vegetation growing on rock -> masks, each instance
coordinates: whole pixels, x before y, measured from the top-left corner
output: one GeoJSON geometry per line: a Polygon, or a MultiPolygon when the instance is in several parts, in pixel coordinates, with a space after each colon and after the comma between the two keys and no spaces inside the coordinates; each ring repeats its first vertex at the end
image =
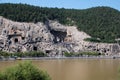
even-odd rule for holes
{"type": "Polygon", "coordinates": [[[64,55],[66,57],[77,57],[90,56],[97,56],[104,55],[97,52],[92,52],[88,51],[90,52],[86,52],[74,53],[69,52],[71,53],[67,52],[65,52],[64,55]]]}
{"type": "Polygon", "coordinates": [[[46,57],[47,55],[45,53],[38,51],[24,52],[16,52],[12,53],[8,52],[0,51],[0,58],[2,56],[6,58],[11,57],[16,57],[14,56],[19,57],[46,57]]]}

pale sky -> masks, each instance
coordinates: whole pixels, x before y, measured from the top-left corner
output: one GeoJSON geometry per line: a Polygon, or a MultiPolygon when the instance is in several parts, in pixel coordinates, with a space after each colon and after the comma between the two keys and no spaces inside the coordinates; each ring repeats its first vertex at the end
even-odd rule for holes
{"type": "Polygon", "coordinates": [[[119,10],[120,12],[120,0],[0,0],[0,3],[24,3],[37,6],[46,7],[51,7],[66,8],[70,8],[79,9],[83,9],[99,6],[108,6],[119,10]]]}

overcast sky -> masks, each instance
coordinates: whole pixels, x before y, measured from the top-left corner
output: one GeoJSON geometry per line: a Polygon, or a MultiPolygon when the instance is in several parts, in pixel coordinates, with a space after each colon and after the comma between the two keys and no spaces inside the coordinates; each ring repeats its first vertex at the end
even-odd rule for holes
{"type": "Polygon", "coordinates": [[[119,10],[120,12],[120,0],[0,0],[0,3],[25,3],[37,6],[47,7],[51,7],[66,8],[72,8],[79,9],[83,9],[99,6],[108,6],[119,10]]]}

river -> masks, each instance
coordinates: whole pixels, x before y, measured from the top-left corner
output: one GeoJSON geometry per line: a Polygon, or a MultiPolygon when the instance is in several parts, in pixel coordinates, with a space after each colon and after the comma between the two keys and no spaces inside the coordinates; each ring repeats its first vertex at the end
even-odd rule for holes
{"type": "MultiPolygon", "coordinates": [[[[56,59],[54,60],[32,60],[32,63],[36,65],[39,68],[48,72],[49,75],[51,76],[52,80],[118,80],[119,75],[120,73],[119,74],[120,66],[120,59],[62,59],[58,60],[56,59]]],[[[20,61],[0,61],[0,71],[4,70],[5,69],[10,66],[12,66],[19,62],[20,61]]]]}

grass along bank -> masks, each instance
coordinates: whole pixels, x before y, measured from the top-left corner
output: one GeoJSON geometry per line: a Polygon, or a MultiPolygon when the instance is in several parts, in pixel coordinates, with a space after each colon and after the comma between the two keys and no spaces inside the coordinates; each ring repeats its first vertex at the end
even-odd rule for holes
{"type": "Polygon", "coordinates": [[[111,56],[106,56],[103,54],[96,52],[87,51],[75,53],[76,52],[65,52],[61,55],[49,56],[47,54],[40,51],[39,52],[35,51],[27,52],[18,52],[12,53],[0,51],[0,60],[17,60],[15,59],[20,60],[35,60],[48,59],[48,60],[51,59],[65,59],[80,58],[112,58],[110,59],[116,58],[120,58],[119,56],[113,56],[115,55],[111,56]]]}
{"type": "Polygon", "coordinates": [[[103,54],[96,52],[85,52],[73,53],[69,52],[71,53],[66,52],[65,51],[64,56],[69,57],[78,57],[89,56],[87,57],[94,56],[99,56],[103,55],[103,54]]]}

